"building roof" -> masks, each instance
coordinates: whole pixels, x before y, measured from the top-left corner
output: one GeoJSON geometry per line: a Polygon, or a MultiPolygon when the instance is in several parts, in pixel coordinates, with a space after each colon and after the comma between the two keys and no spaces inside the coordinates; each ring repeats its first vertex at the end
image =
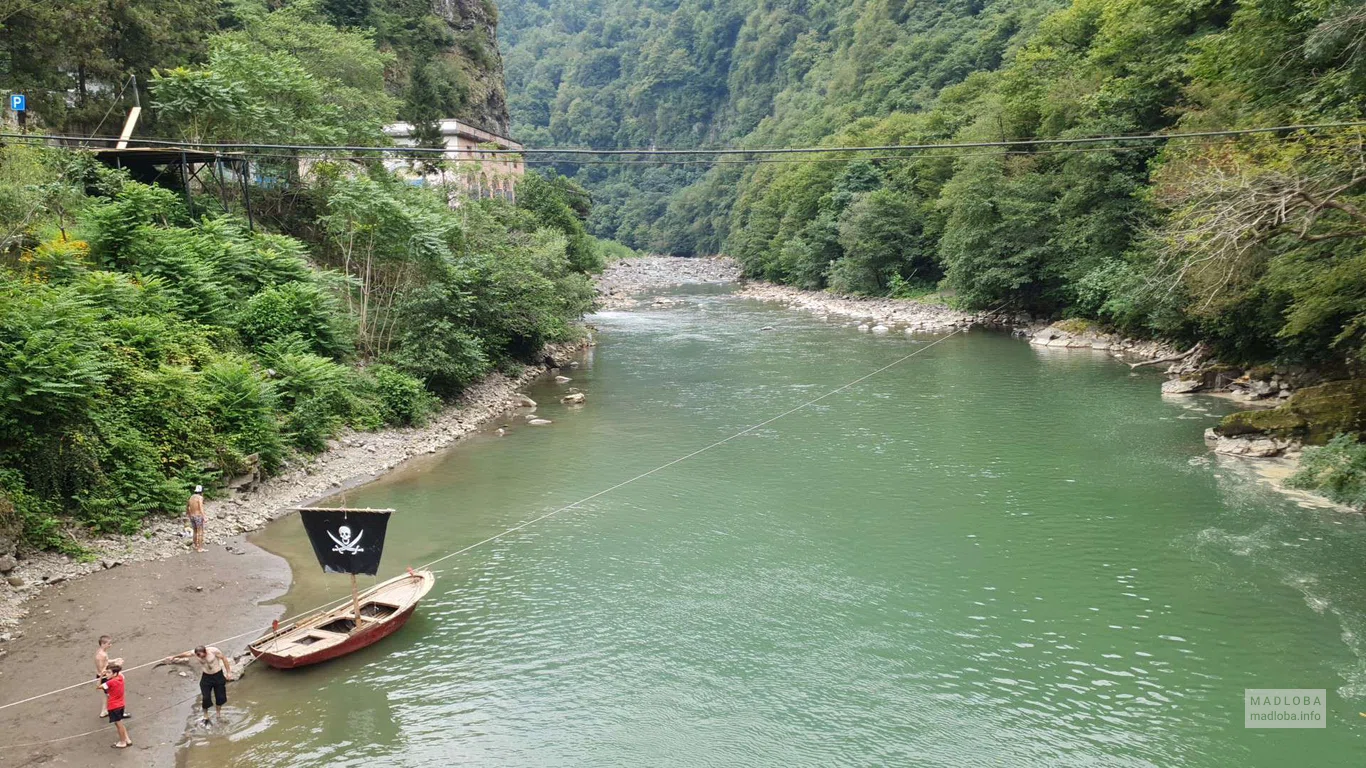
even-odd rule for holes
{"type": "Polygon", "coordinates": [[[152,147],[129,147],[127,148],[100,148],[89,150],[96,158],[107,165],[123,167],[162,165],[176,163],[210,163],[217,159],[230,160],[245,160],[246,154],[235,152],[215,152],[152,147]]]}
{"type": "MultiPolygon", "coordinates": [[[[494,144],[503,149],[519,150],[524,149],[523,145],[507,137],[492,133],[455,119],[443,119],[438,122],[442,135],[447,137],[454,136],[474,141],[480,143],[489,143],[494,144]]],[[[384,133],[392,138],[401,139],[411,137],[413,130],[412,123],[400,122],[385,126],[384,133]]]]}

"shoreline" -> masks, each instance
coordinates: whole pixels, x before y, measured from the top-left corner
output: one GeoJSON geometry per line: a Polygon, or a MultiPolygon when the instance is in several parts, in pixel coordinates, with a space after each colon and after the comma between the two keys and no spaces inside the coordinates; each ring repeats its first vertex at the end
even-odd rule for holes
{"type": "MultiPolygon", "coordinates": [[[[495,373],[467,389],[455,403],[443,409],[425,426],[345,433],[330,441],[324,453],[294,459],[284,470],[244,492],[228,491],[228,496],[206,500],[205,547],[220,547],[238,535],[252,532],[297,507],[370,482],[412,457],[436,453],[498,416],[517,408],[519,389],[555,369],[544,363],[527,367],[515,378],[495,373]]],[[[76,540],[90,554],[80,562],[57,552],[28,552],[0,585],[0,640],[4,640],[25,617],[24,604],[48,586],[137,562],[160,561],[190,552],[191,543],[183,534],[183,517],[150,519],[140,532],[128,535],[88,535],[76,540]],[[24,582],[16,587],[14,579],[24,582]]],[[[548,347],[542,354],[544,361],[565,361],[592,342],[586,340],[548,347]]]]}
{"type": "MultiPolygon", "coordinates": [[[[90,554],[80,562],[56,552],[28,552],[7,575],[21,582],[0,581],[0,705],[67,685],[101,633],[115,635],[113,651],[134,666],[182,650],[187,643],[210,642],[203,637],[253,633],[284,613],[274,600],[288,592],[293,577],[287,561],[247,541],[246,536],[299,506],[315,502],[378,479],[410,459],[437,453],[501,415],[526,407],[520,389],[568,364],[593,343],[590,335],[579,341],[547,346],[540,361],[513,377],[495,373],[467,390],[423,427],[345,433],[330,441],[324,453],[294,459],[284,470],[244,491],[206,501],[206,553],[194,559],[179,516],[150,520],[138,534],[72,536],[90,554]],[[196,606],[196,610],[173,612],[170,620],[145,618],[127,598],[132,593],[147,611],[163,604],[196,606]],[[133,644],[156,648],[158,656],[124,650],[133,644]]],[[[130,672],[129,710],[146,714],[129,722],[136,748],[109,755],[97,743],[113,729],[84,712],[99,697],[81,687],[24,706],[27,717],[11,728],[9,744],[19,766],[51,762],[79,766],[132,765],[173,766],[196,707],[182,700],[196,691],[182,668],[158,666],[130,672]],[[158,716],[179,705],[186,709],[183,718],[158,716]]],[[[599,311],[636,307],[638,293],[689,283],[726,283],[739,279],[738,269],[730,259],[663,260],[646,257],[614,263],[598,278],[599,311]]],[[[220,646],[230,657],[244,653],[250,635],[220,646]]]]}
{"type": "MultiPolygon", "coordinates": [[[[580,341],[546,347],[541,362],[511,377],[495,373],[470,388],[423,427],[340,434],[325,452],[302,459],[253,488],[206,502],[206,552],[194,557],[180,517],[151,520],[138,534],[89,536],[80,542],[93,556],[82,563],[54,552],[30,552],[9,575],[25,581],[21,588],[0,580],[0,705],[69,685],[93,662],[94,641],[103,633],[115,637],[110,657],[124,656],[130,668],[217,638],[238,636],[218,646],[231,657],[242,656],[251,638],[285,612],[277,599],[287,593],[294,577],[287,561],[247,541],[247,535],[299,507],[371,482],[409,460],[439,452],[498,417],[526,406],[520,389],[568,364],[593,342],[587,337],[580,341]]],[[[129,671],[129,727],[136,747],[113,754],[100,740],[112,737],[112,726],[94,718],[100,699],[92,684],[19,706],[2,749],[9,748],[2,765],[59,764],[77,766],[138,765],[175,766],[177,752],[197,713],[195,675],[184,666],[157,666],[129,671]],[[165,714],[179,707],[182,715],[165,714]]],[[[232,686],[225,717],[231,714],[232,686]]]]}
{"type": "MultiPolygon", "coordinates": [[[[35,574],[36,582],[18,591],[0,583],[16,612],[0,617],[0,632],[23,620],[18,632],[0,634],[0,704],[70,683],[82,653],[89,657],[96,635],[106,632],[116,635],[115,651],[136,665],[158,657],[126,649],[135,643],[164,655],[205,637],[251,632],[283,614],[283,607],[273,601],[288,591],[293,576],[286,561],[247,542],[244,536],[297,507],[370,482],[412,458],[437,453],[491,420],[519,407],[519,389],[564,365],[593,342],[586,340],[547,349],[545,360],[512,378],[496,374],[476,385],[424,427],[346,434],[329,443],[329,450],[298,463],[251,490],[207,503],[209,553],[193,559],[179,519],[162,519],[148,525],[143,535],[91,538],[86,544],[101,547],[94,562],[76,563],[54,553],[32,553],[12,575],[35,574]],[[171,621],[145,614],[158,606],[197,606],[197,610],[175,611],[171,621]]],[[[599,280],[600,310],[622,310],[646,304],[639,296],[650,291],[690,283],[739,283],[738,297],[783,304],[787,308],[864,323],[860,330],[876,334],[938,332],[982,325],[1028,339],[1032,345],[1105,351],[1117,359],[1129,354],[1155,358],[1166,350],[1160,343],[1063,332],[1023,314],[962,312],[943,305],[908,300],[849,298],[762,283],[740,281],[738,267],[728,259],[679,259],[639,257],[610,266],[599,280]]],[[[157,716],[193,693],[192,680],[181,679],[178,667],[134,671],[129,701],[143,717],[130,722],[138,748],[112,764],[173,766],[195,707],[187,702],[182,718],[157,716]]],[[[71,736],[98,724],[84,712],[97,697],[79,688],[33,705],[11,731],[15,744],[71,736]]],[[[36,748],[18,765],[51,761],[72,765],[110,765],[112,756],[99,749],[100,734],[36,748]]],[[[1282,488],[1269,471],[1256,475],[1276,489],[1304,499],[1306,493],[1282,488]]],[[[248,636],[221,646],[230,656],[244,650],[248,636]]]]}

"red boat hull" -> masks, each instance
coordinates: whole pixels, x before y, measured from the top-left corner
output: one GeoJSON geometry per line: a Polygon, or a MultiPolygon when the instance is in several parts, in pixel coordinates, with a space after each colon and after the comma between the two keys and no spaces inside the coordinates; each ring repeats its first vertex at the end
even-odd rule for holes
{"type": "Polygon", "coordinates": [[[313,654],[286,657],[273,654],[266,649],[250,648],[251,652],[255,658],[276,669],[289,669],[302,667],[324,662],[344,656],[373,644],[394,633],[405,625],[415,610],[416,603],[401,612],[387,617],[382,621],[370,623],[358,631],[354,631],[343,642],[321,650],[313,654]]]}

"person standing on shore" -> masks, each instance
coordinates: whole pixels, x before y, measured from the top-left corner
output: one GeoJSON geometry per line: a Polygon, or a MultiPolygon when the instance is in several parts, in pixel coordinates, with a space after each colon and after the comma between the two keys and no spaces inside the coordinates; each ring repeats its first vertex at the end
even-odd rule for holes
{"type": "Polygon", "coordinates": [[[163,661],[170,663],[187,660],[191,660],[198,665],[201,671],[200,685],[203,715],[202,723],[207,726],[211,724],[207,713],[212,704],[215,708],[215,716],[221,718],[221,708],[227,701],[226,685],[232,673],[230,659],[214,646],[198,646],[194,650],[168,657],[163,661]]]}
{"type": "MultiPolygon", "coordinates": [[[[98,640],[98,648],[95,654],[95,663],[97,675],[97,679],[102,680],[105,678],[107,669],[109,663],[108,650],[112,643],[112,638],[107,635],[101,635],[98,640]]],[[[103,707],[100,713],[99,717],[104,718],[108,716],[108,711],[107,707],[103,707]]]]}
{"type": "Polygon", "coordinates": [[[119,658],[109,662],[100,686],[106,693],[106,706],[109,722],[115,726],[119,736],[119,742],[111,746],[118,749],[123,749],[132,746],[131,739],[123,722],[125,715],[125,696],[124,687],[125,679],[122,673],[123,659],[119,658]]]}
{"type": "Polygon", "coordinates": [[[202,486],[197,485],[187,503],[186,513],[193,532],[193,544],[196,552],[204,552],[203,542],[205,521],[204,502],[202,494],[202,486]]]}

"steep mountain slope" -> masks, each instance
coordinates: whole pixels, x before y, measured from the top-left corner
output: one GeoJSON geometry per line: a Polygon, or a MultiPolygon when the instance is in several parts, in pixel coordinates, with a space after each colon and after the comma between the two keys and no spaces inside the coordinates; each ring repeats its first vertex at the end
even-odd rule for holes
{"type": "MultiPolygon", "coordinates": [[[[775,2],[771,0],[684,0],[652,3],[639,0],[507,0],[502,33],[514,132],[530,144],[627,148],[658,146],[688,147],[816,141],[858,117],[925,108],[943,87],[1000,64],[1056,2],[1047,1],[914,3],[865,0],[849,5],[836,2],[775,2]]],[[[667,206],[681,188],[700,179],[705,170],[696,166],[613,169],[562,167],[563,172],[577,174],[596,195],[594,230],[638,247],[684,253],[719,250],[726,233],[698,220],[724,216],[726,205],[668,215],[667,206]]]]}

